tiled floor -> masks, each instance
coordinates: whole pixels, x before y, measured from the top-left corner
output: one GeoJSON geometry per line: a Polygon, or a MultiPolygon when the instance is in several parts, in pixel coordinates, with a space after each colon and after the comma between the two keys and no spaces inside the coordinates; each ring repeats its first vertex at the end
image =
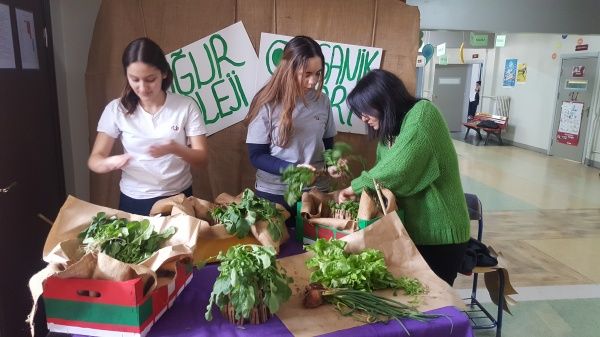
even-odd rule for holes
{"type": "MultiPolygon", "coordinates": [[[[460,141],[454,141],[459,156],[464,192],[477,194],[482,202],[484,211],[484,242],[501,251],[507,262],[511,281],[520,293],[514,297],[519,302],[511,309],[513,316],[504,314],[503,336],[585,337],[600,336],[600,326],[596,317],[600,311],[600,208],[600,170],[576,163],[509,146],[477,146],[460,141]]],[[[472,278],[461,275],[454,286],[462,293],[468,296],[472,278]]],[[[478,330],[476,336],[495,336],[495,331],[478,330]]],[[[489,301],[485,288],[481,288],[479,298],[485,302],[489,301]]],[[[489,302],[487,306],[495,312],[495,306],[489,302]]]]}

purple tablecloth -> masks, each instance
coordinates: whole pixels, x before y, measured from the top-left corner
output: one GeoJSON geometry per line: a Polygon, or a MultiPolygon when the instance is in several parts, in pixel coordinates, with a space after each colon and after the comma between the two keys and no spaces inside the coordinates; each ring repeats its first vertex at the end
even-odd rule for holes
{"type": "MultiPolygon", "coordinates": [[[[217,266],[213,264],[195,271],[192,281],[177,299],[174,304],[153,327],[147,337],[201,337],[218,336],[223,337],[236,336],[259,336],[263,337],[276,336],[292,336],[284,324],[275,316],[270,319],[265,323],[260,325],[246,325],[241,328],[233,325],[223,318],[216,308],[213,308],[213,319],[210,323],[205,320],[204,316],[214,281],[218,275],[217,266]]],[[[404,320],[403,322],[412,337],[472,337],[473,335],[470,323],[464,313],[453,307],[446,307],[429,312],[448,316],[425,322],[420,322],[412,320],[404,320]]],[[[330,337],[367,336],[408,336],[399,323],[393,321],[386,324],[370,324],[338,331],[324,335],[330,337]]],[[[302,252],[302,246],[291,240],[282,246],[281,256],[288,256],[302,252]]]]}

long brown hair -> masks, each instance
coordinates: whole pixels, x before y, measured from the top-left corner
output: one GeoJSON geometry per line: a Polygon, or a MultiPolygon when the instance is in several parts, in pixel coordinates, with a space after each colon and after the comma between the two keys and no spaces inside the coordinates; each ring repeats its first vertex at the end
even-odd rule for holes
{"type": "MultiPolygon", "coordinates": [[[[251,122],[257,115],[261,107],[267,106],[271,109],[281,105],[282,111],[280,119],[278,139],[274,143],[284,148],[287,144],[292,133],[292,113],[296,106],[297,99],[304,96],[301,81],[298,80],[298,72],[301,70],[303,75],[309,59],[315,57],[319,57],[324,68],[324,57],[320,45],[312,38],[305,36],[296,36],[287,43],[284,48],[282,58],[274,73],[264,87],[260,89],[254,97],[250,106],[248,114],[245,119],[246,123],[251,122]]],[[[323,84],[323,75],[321,75],[316,87],[317,95],[320,95],[323,84]]]]}
{"type": "MultiPolygon", "coordinates": [[[[161,71],[161,74],[166,75],[161,84],[161,88],[164,92],[171,86],[173,79],[173,74],[165,57],[163,50],[153,41],[147,38],[143,37],[132,41],[125,49],[122,56],[122,63],[125,75],[127,77],[127,69],[130,64],[136,62],[141,62],[155,67],[161,71]]],[[[128,83],[130,82],[126,79],[124,88],[121,95],[120,101],[124,108],[127,115],[133,114],[139,102],[139,98],[128,83]]]]}

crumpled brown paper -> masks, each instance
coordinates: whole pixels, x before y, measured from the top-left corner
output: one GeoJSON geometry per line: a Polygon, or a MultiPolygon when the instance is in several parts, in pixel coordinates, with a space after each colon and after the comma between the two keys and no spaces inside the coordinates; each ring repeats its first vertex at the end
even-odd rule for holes
{"type": "MultiPolygon", "coordinates": [[[[223,192],[215,199],[214,203],[193,197],[186,197],[182,194],[161,200],[154,204],[150,212],[151,215],[156,214],[178,214],[182,213],[200,219],[200,229],[194,257],[195,263],[204,262],[215,262],[217,254],[221,251],[225,251],[230,247],[237,244],[258,244],[275,248],[278,252],[281,244],[288,240],[289,234],[284,223],[281,227],[282,237],[280,240],[273,240],[268,231],[268,225],[266,221],[260,221],[251,226],[251,235],[241,239],[228,233],[224,225],[220,224],[214,224],[212,219],[209,214],[211,209],[217,206],[241,201],[241,194],[235,197],[223,192]]],[[[281,212],[285,219],[289,218],[290,214],[280,205],[276,204],[277,209],[281,212]]]]}
{"type": "Polygon", "coordinates": [[[157,278],[156,273],[162,266],[173,262],[192,257],[200,227],[199,220],[184,214],[180,214],[168,217],[147,217],[131,214],[117,210],[92,204],[69,196],[61,208],[57,217],[47,237],[43,251],[43,260],[48,263],[47,267],[34,275],[29,282],[34,304],[28,320],[31,325],[37,306],[37,301],[43,292],[43,284],[47,278],[53,276],[65,278],[87,278],[122,281],[140,277],[145,281],[147,291],[152,291],[157,285],[157,278]],[[81,248],[81,242],[76,236],[91,224],[92,218],[99,212],[103,212],[110,216],[115,215],[120,218],[127,218],[133,220],[148,219],[156,231],[161,232],[170,227],[175,227],[176,231],[174,235],[163,243],[163,247],[156,252],[152,256],[138,264],[127,264],[102,253],[94,254],[90,253],[85,254],[81,248]]]}
{"type": "MultiPolygon", "coordinates": [[[[334,218],[331,210],[328,204],[329,201],[338,199],[336,192],[326,193],[314,188],[302,194],[301,216],[310,223],[329,226],[339,230],[356,231],[359,227],[356,220],[334,218]]],[[[398,210],[394,194],[389,189],[381,189],[385,205],[385,212],[383,212],[378,199],[376,197],[372,197],[366,192],[361,193],[357,218],[363,220],[370,220],[398,210]]]]}
{"type": "Polygon", "coordinates": [[[514,305],[518,302],[510,296],[518,294],[511,283],[508,271],[508,265],[506,260],[501,252],[497,251],[489,245],[488,248],[493,256],[497,258],[498,262],[497,266],[485,267],[476,267],[473,269],[473,273],[484,273],[484,282],[489,293],[490,298],[494,304],[498,305],[501,292],[502,292],[503,302],[503,310],[512,315],[509,305],[514,305]],[[504,288],[501,290],[500,283],[500,272],[504,280],[504,288]]]}
{"type": "MultiPolygon", "coordinates": [[[[341,240],[348,241],[346,252],[359,252],[367,248],[374,248],[383,252],[388,269],[395,277],[406,276],[416,278],[429,289],[428,293],[418,296],[419,303],[418,310],[427,311],[447,306],[456,306],[463,309],[464,304],[456,292],[433,272],[420,254],[409,236],[396,212],[391,212],[364,229],[346,236],[341,240]]],[[[350,317],[342,316],[330,305],[323,305],[314,309],[305,309],[302,304],[304,286],[309,285],[310,273],[304,262],[312,256],[312,252],[280,259],[280,264],[294,280],[292,287],[293,294],[289,301],[283,304],[277,315],[294,336],[301,337],[319,335],[365,324],[350,317]]],[[[379,295],[397,300],[406,304],[414,297],[404,295],[398,292],[398,296],[393,296],[393,290],[376,291],[379,295]]]]}

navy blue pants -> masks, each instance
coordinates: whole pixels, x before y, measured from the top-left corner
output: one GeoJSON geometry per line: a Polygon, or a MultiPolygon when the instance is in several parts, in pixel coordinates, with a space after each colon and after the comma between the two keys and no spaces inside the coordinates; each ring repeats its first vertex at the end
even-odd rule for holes
{"type": "Polygon", "coordinates": [[[291,206],[287,204],[284,199],[283,195],[278,195],[260,191],[256,190],[255,193],[257,196],[268,200],[272,202],[277,203],[281,205],[291,214],[290,218],[286,220],[286,226],[289,228],[295,228],[296,205],[291,206]]]}
{"type": "MultiPolygon", "coordinates": [[[[135,199],[130,197],[126,195],[121,192],[120,194],[119,209],[129,213],[148,216],[152,207],[157,201],[170,197],[171,196],[164,196],[147,199],[135,199]]],[[[192,187],[190,187],[179,193],[184,193],[186,197],[192,196],[192,187]]]]}

